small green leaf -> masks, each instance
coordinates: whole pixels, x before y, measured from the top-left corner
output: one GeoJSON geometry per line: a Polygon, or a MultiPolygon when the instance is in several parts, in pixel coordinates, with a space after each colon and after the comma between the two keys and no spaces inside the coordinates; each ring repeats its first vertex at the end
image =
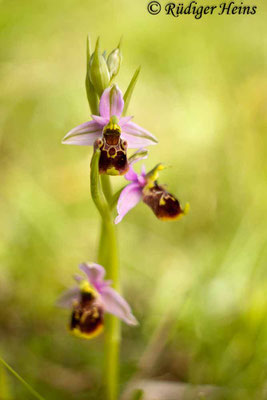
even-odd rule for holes
{"type": "Polygon", "coordinates": [[[127,111],[130,101],[131,97],[137,81],[141,68],[140,66],[135,72],[127,89],[124,95],[124,104],[123,115],[125,115],[127,111]]]}

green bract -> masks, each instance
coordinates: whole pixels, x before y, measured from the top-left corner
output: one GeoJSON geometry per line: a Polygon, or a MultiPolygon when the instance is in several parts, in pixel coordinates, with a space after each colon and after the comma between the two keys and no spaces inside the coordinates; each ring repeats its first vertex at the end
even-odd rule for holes
{"type": "Polygon", "coordinates": [[[131,80],[123,97],[124,101],[124,104],[123,115],[125,115],[127,111],[131,98],[132,95],[141,69],[141,67],[139,67],[135,72],[131,80]]]}

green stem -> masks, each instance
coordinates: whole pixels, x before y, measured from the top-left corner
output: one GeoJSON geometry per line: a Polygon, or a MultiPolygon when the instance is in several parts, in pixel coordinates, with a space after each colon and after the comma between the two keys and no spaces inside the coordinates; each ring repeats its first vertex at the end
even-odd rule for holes
{"type": "Polygon", "coordinates": [[[99,163],[100,153],[101,153],[99,149],[97,149],[93,154],[93,156],[91,162],[91,171],[90,175],[91,179],[91,192],[92,198],[102,218],[103,222],[110,221],[112,220],[112,215],[111,215],[109,206],[105,197],[102,191],[102,190],[99,177],[99,163]]]}
{"type": "Polygon", "coordinates": [[[33,396],[39,400],[45,400],[42,396],[31,387],[18,373],[7,363],[0,357],[0,362],[16,377],[28,390],[33,396]]]}
{"type": "MultiPolygon", "coordinates": [[[[98,255],[98,262],[105,267],[107,279],[111,279],[113,284],[114,289],[119,290],[119,274],[118,251],[118,247],[116,231],[113,221],[112,211],[110,206],[112,198],[112,192],[109,177],[105,176],[101,177],[102,187],[101,186],[99,174],[99,164],[100,150],[96,150],[93,155],[91,163],[91,192],[93,200],[102,218],[101,233],[98,255]]],[[[111,315],[105,315],[105,362],[104,379],[106,391],[106,400],[118,400],[118,395],[119,360],[120,334],[120,321],[115,317],[111,315]]]]}
{"type": "MultiPolygon", "coordinates": [[[[120,323],[119,319],[109,314],[105,315],[105,371],[106,395],[107,400],[118,400],[118,388],[119,366],[120,331],[120,323]]],[[[114,289],[119,290],[119,267],[118,263],[117,240],[115,228],[113,222],[104,222],[105,235],[107,239],[105,244],[106,248],[105,250],[107,255],[104,266],[106,267],[107,274],[107,278],[112,280],[114,289]]]]}
{"type": "Polygon", "coordinates": [[[103,174],[102,176],[101,174],[101,181],[103,192],[105,196],[108,203],[110,204],[112,199],[112,189],[111,185],[110,178],[108,175],[103,174]]]}
{"type": "Polygon", "coordinates": [[[97,259],[99,264],[104,266],[106,264],[107,254],[107,250],[106,252],[107,246],[106,247],[107,237],[105,233],[105,225],[102,219],[101,224],[101,226],[99,242],[98,249],[98,254],[97,259]]]}

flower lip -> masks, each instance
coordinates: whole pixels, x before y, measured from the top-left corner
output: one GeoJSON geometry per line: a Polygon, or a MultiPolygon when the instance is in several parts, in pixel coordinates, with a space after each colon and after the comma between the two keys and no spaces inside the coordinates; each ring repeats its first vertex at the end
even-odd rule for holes
{"type": "Polygon", "coordinates": [[[95,149],[98,148],[100,149],[99,169],[99,174],[120,175],[124,175],[128,170],[129,166],[127,156],[127,143],[120,138],[120,134],[115,131],[113,132],[109,131],[104,133],[103,139],[96,140],[95,145],[95,149]]]}
{"type": "Polygon", "coordinates": [[[154,186],[144,191],[143,198],[143,202],[149,206],[152,210],[158,219],[165,220],[176,220],[181,218],[184,214],[184,210],[182,209],[178,199],[168,192],[166,190],[163,186],[160,186],[156,183],[154,183],[154,186]]]}
{"type": "Polygon", "coordinates": [[[120,132],[116,131],[106,130],[103,134],[104,137],[107,144],[110,145],[117,145],[119,144],[120,136],[120,132]]]}
{"type": "Polygon", "coordinates": [[[160,171],[166,167],[162,164],[157,164],[152,170],[146,173],[144,166],[139,176],[131,166],[125,176],[126,179],[131,182],[123,189],[118,200],[117,209],[118,214],[115,220],[116,224],[120,222],[126,214],[142,200],[146,204],[150,207],[159,220],[177,220],[187,213],[189,209],[188,203],[183,210],[179,201],[175,196],[168,192],[164,186],[157,183],[158,176],[160,171]]]}
{"type": "Polygon", "coordinates": [[[89,283],[85,284],[84,285],[85,281],[82,281],[81,286],[80,301],[73,304],[73,309],[71,317],[70,325],[70,329],[72,333],[81,337],[87,338],[91,338],[96,336],[102,331],[104,323],[104,308],[100,300],[99,302],[97,293],[90,287],[89,283]]]}

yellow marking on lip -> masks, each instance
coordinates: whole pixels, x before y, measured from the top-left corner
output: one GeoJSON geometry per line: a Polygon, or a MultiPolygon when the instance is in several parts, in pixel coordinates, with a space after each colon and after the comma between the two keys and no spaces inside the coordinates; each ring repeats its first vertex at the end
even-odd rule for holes
{"type": "Polygon", "coordinates": [[[165,194],[164,198],[166,199],[164,200],[170,199],[174,201],[178,200],[172,195],[168,193],[169,194],[165,194]]]}
{"type": "Polygon", "coordinates": [[[158,218],[163,221],[175,221],[179,220],[184,216],[188,214],[190,207],[189,203],[186,203],[185,208],[184,206],[184,210],[181,211],[177,216],[173,217],[169,216],[159,217],[158,218]]]}
{"type": "Polygon", "coordinates": [[[166,199],[165,201],[164,196],[161,196],[159,203],[160,206],[162,206],[166,205],[166,199]]]}
{"type": "Polygon", "coordinates": [[[115,176],[119,175],[119,171],[115,169],[117,168],[113,167],[109,169],[107,169],[106,173],[107,171],[107,174],[115,176]]]}
{"type": "Polygon", "coordinates": [[[99,296],[98,293],[92,286],[88,281],[84,280],[82,282],[81,280],[80,287],[80,291],[84,293],[91,293],[94,297],[98,297],[99,296]]]}
{"type": "Polygon", "coordinates": [[[78,328],[70,329],[68,328],[71,334],[77,337],[87,339],[91,339],[97,336],[103,331],[105,325],[101,324],[93,331],[89,333],[81,332],[78,328]]]}
{"type": "Polygon", "coordinates": [[[92,317],[95,319],[97,319],[99,317],[99,313],[96,307],[93,309],[92,317]]]}
{"type": "Polygon", "coordinates": [[[173,217],[169,216],[159,217],[158,218],[163,221],[176,221],[180,219],[184,216],[184,212],[182,212],[177,215],[178,216],[173,217]]]}
{"type": "Polygon", "coordinates": [[[108,158],[112,158],[113,159],[117,156],[117,152],[116,151],[114,155],[110,155],[108,151],[108,158]]]}

